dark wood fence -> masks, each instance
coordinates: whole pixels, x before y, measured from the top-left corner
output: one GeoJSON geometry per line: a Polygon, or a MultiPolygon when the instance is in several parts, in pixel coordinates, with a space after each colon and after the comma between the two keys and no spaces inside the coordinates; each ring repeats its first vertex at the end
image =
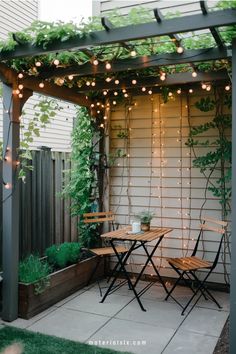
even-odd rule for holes
{"type": "MultiPolygon", "coordinates": [[[[77,240],[78,236],[77,225],[77,218],[70,217],[70,200],[66,200],[61,197],[62,188],[64,177],[64,171],[70,168],[70,154],[61,152],[52,152],[47,149],[32,152],[33,158],[32,162],[34,169],[28,173],[26,183],[20,183],[20,253],[21,257],[33,252],[37,252],[42,255],[46,247],[56,243],[77,240]]],[[[0,196],[2,201],[2,190],[0,196]]]]}

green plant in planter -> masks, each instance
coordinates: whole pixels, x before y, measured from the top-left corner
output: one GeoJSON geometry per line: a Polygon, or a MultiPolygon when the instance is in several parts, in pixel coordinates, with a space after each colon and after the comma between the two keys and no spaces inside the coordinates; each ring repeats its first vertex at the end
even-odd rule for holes
{"type": "Polygon", "coordinates": [[[50,276],[49,276],[52,271],[52,269],[50,265],[45,260],[41,260],[39,256],[33,255],[32,254],[30,255],[20,262],[19,267],[19,281],[26,284],[30,284],[33,283],[35,288],[35,294],[41,294],[50,284],[50,276]]]}
{"type": "Polygon", "coordinates": [[[79,243],[75,242],[66,242],[59,245],[53,245],[50,247],[46,249],[45,254],[47,257],[48,263],[54,267],[58,269],[58,268],[61,269],[67,266],[78,262],[80,258],[81,250],[81,246],[79,243]]]}
{"type": "Polygon", "coordinates": [[[138,215],[137,213],[137,218],[140,220],[141,224],[141,230],[144,231],[148,231],[150,228],[150,223],[154,215],[154,213],[149,211],[150,210],[145,210],[141,211],[138,215]]]}

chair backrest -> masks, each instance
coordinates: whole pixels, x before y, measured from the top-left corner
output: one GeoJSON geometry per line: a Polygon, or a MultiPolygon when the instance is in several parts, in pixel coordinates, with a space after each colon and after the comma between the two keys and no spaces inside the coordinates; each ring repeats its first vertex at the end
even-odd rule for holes
{"type": "Polygon", "coordinates": [[[101,223],[109,221],[113,222],[115,218],[114,215],[114,213],[110,211],[106,212],[99,212],[87,213],[83,214],[83,219],[84,223],[101,223]]]}
{"type": "Polygon", "coordinates": [[[196,252],[197,252],[200,240],[201,237],[204,231],[210,231],[220,235],[219,245],[212,267],[214,268],[216,265],[218,261],[222,244],[226,231],[228,223],[226,221],[218,220],[213,218],[207,217],[202,217],[202,222],[200,225],[200,230],[195,247],[193,251],[192,256],[195,256],[196,252]]]}

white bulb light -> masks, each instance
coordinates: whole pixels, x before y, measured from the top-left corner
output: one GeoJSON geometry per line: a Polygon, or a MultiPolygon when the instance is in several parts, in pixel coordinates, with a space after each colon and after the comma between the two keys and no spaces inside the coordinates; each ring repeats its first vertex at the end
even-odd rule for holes
{"type": "Polygon", "coordinates": [[[72,76],[74,75],[70,75],[69,74],[68,79],[72,81],[74,77],[72,76]]]}
{"type": "Polygon", "coordinates": [[[211,85],[207,85],[206,90],[209,91],[211,90],[211,85]]]}
{"type": "Polygon", "coordinates": [[[226,91],[229,91],[230,89],[230,85],[226,85],[225,88],[226,91]]]}
{"type": "Polygon", "coordinates": [[[117,96],[118,94],[119,93],[115,91],[114,94],[114,96],[117,96]]]}
{"type": "Polygon", "coordinates": [[[111,65],[108,61],[105,66],[107,70],[110,70],[111,69],[111,65]]]}
{"type": "Polygon", "coordinates": [[[137,80],[135,79],[133,79],[132,82],[133,85],[137,84],[137,80]]]}
{"type": "Polygon", "coordinates": [[[193,89],[189,89],[189,93],[193,93],[193,89]]]}
{"type": "Polygon", "coordinates": [[[21,92],[18,96],[19,98],[23,98],[23,94],[21,92]]]}
{"type": "Polygon", "coordinates": [[[172,91],[171,93],[170,91],[168,94],[169,97],[172,97],[173,95],[172,91]]]}
{"type": "Polygon", "coordinates": [[[181,94],[181,89],[178,89],[177,92],[177,94],[181,94]]]}
{"type": "Polygon", "coordinates": [[[114,105],[116,105],[116,101],[114,99],[113,104],[114,105]]]}
{"type": "Polygon", "coordinates": [[[109,77],[107,77],[106,80],[106,82],[110,82],[112,79],[109,77]]]}
{"type": "Polygon", "coordinates": [[[184,51],[183,47],[179,46],[177,49],[177,53],[182,54],[184,51]]]}
{"type": "Polygon", "coordinates": [[[122,92],[125,93],[126,93],[126,89],[122,89],[122,92]]]}
{"type": "Polygon", "coordinates": [[[103,91],[103,95],[105,96],[109,93],[107,91],[103,91]]]}
{"type": "Polygon", "coordinates": [[[91,85],[90,81],[86,81],[86,85],[89,86],[91,85]]]}
{"type": "Polygon", "coordinates": [[[24,84],[20,84],[19,86],[18,84],[18,88],[21,90],[22,90],[24,86],[22,85],[24,84]]]}
{"type": "Polygon", "coordinates": [[[134,57],[135,57],[137,53],[136,52],[135,50],[132,50],[130,53],[131,56],[134,57]]]}
{"type": "Polygon", "coordinates": [[[128,96],[127,92],[126,94],[125,92],[124,97],[127,98],[128,96]]]}
{"type": "Polygon", "coordinates": [[[100,62],[96,59],[93,60],[93,65],[97,66],[99,63],[100,62]]]}
{"type": "Polygon", "coordinates": [[[150,96],[152,94],[152,90],[149,90],[148,93],[150,96]]]}
{"type": "Polygon", "coordinates": [[[160,76],[160,80],[163,81],[165,81],[166,77],[166,74],[164,73],[163,72],[160,76]]]}
{"type": "Polygon", "coordinates": [[[22,79],[23,78],[23,74],[21,73],[19,73],[18,76],[18,78],[22,79]]]}
{"type": "Polygon", "coordinates": [[[116,86],[117,85],[119,84],[119,80],[117,78],[115,81],[116,86]]]}
{"type": "Polygon", "coordinates": [[[44,83],[42,81],[40,84],[39,82],[39,87],[42,88],[44,88],[44,83]]]}
{"type": "Polygon", "coordinates": [[[53,61],[54,65],[58,66],[60,63],[58,59],[56,59],[53,61]]]}
{"type": "Polygon", "coordinates": [[[205,90],[207,87],[207,85],[203,83],[201,87],[203,87],[201,88],[205,90]]]}
{"type": "Polygon", "coordinates": [[[35,64],[36,67],[39,67],[43,64],[39,61],[37,61],[35,64]]]}
{"type": "Polygon", "coordinates": [[[192,72],[192,77],[197,77],[197,72],[195,71],[192,72]]]}
{"type": "Polygon", "coordinates": [[[93,87],[96,86],[96,83],[93,81],[91,84],[93,87]]]}
{"type": "Polygon", "coordinates": [[[146,91],[146,87],[142,87],[142,91],[145,92],[146,91]]]}

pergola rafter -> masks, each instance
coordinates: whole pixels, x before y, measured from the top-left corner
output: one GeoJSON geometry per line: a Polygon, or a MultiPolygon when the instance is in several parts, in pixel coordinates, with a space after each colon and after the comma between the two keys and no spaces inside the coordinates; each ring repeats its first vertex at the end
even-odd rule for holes
{"type": "Polygon", "coordinates": [[[165,36],[169,36],[175,34],[182,33],[211,28],[214,28],[231,25],[235,23],[236,15],[236,9],[209,12],[206,16],[202,14],[198,14],[170,19],[159,22],[152,22],[141,24],[114,28],[114,29],[92,32],[85,36],[78,35],[64,42],[58,41],[49,44],[47,48],[41,48],[28,44],[19,45],[14,51],[1,52],[0,57],[0,61],[23,57],[29,57],[42,55],[54,52],[67,51],[73,51],[80,50],[84,48],[112,44],[116,43],[132,41],[149,38],[165,36]]]}
{"type": "Polygon", "coordinates": [[[103,81],[96,83],[96,86],[89,86],[85,85],[77,90],[82,93],[87,93],[95,91],[102,91],[104,90],[115,91],[123,89],[127,89],[136,90],[137,93],[136,88],[146,87],[165,86],[180,85],[188,83],[192,84],[200,82],[219,81],[226,81],[229,79],[228,74],[226,70],[220,70],[222,71],[203,72],[199,72],[196,77],[192,77],[190,72],[182,73],[178,73],[172,74],[166,77],[165,81],[163,81],[158,77],[152,77],[140,78],[137,76],[131,76],[128,78],[120,80],[119,84],[115,84],[114,80],[108,83],[103,81]],[[132,83],[133,79],[134,80],[138,81],[134,84],[132,83]]]}
{"type": "Polygon", "coordinates": [[[231,58],[232,53],[230,47],[226,48],[211,48],[203,49],[185,50],[182,54],[174,53],[170,53],[147,56],[143,56],[135,58],[114,60],[111,64],[111,70],[107,70],[104,63],[100,62],[100,64],[96,66],[89,63],[81,65],[73,65],[63,68],[62,67],[50,69],[45,68],[38,74],[42,79],[46,79],[56,77],[64,77],[69,75],[84,76],[103,74],[117,73],[125,71],[138,70],[149,68],[182,64],[194,63],[201,62],[231,58]]]}

